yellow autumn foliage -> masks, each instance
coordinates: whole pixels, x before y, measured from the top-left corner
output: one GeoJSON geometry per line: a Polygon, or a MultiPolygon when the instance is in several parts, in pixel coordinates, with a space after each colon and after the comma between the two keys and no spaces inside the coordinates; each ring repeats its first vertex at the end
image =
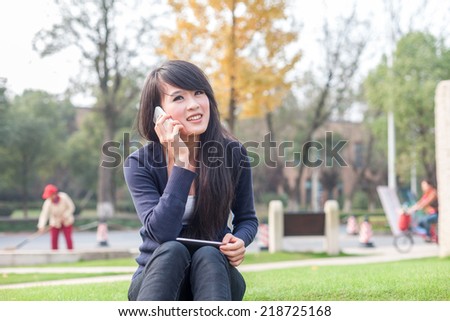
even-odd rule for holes
{"type": "Polygon", "coordinates": [[[280,106],[286,93],[292,87],[292,82],[287,80],[287,75],[301,58],[300,50],[295,45],[298,40],[299,32],[291,28],[285,0],[167,0],[176,16],[174,30],[161,35],[158,53],[169,59],[182,59],[191,61],[203,68],[210,77],[219,105],[222,116],[227,120],[232,130],[236,118],[261,117],[280,106]]]}

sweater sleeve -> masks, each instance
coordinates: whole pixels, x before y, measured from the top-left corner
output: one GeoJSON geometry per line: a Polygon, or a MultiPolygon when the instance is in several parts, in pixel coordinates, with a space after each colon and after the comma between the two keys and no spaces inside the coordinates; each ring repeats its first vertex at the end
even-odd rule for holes
{"type": "Polygon", "coordinates": [[[189,170],[174,166],[162,195],[159,193],[157,176],[159,171],[167,170],[166,167],[155,168],[148,164],[141,164],[137,155],[131,154],[124,163],[124,176],[134,203],[135,208],[143,226],[149,237],[160,244],[167,241],[175,239],[179,234],[182,228],[182,219],[191,185],[197,175],[189,170]]]}
{"type": "Polygon", "coordinates": [[[64,212],[62,216],[63,221],[65,225],[70,225],[74,223],[74,218],[75,206],[72,200],[68,194],[64,193],[60,193],[62,199],[63,199],[65,206],[64,212]]]}
{"type": "Polygon", "coordinates": [[[235,199],[232,205],[233,221],[232,220],[233,228],[233,234],[244,241],[245,245],[248,246],[253,240],[257,233],[258,223],[254,206],[254,199],[251,166],[245,149],[241,144],[239,151],[239,160],[240,173],[238,179],[238,183],[236,187],[235,199]]]}
{"type": "Polygon", "coordinates": [[[47,224],[48,219],[49,215],[49,210],[50,202],[47,198],[47,200],[45,200],[40,214],[38,223],[37,227],[40,229],[45,227],[47,224]]]}

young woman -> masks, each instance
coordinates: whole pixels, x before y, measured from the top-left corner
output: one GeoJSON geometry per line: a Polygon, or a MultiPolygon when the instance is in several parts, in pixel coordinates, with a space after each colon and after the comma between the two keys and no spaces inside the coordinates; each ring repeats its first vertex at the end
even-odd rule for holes
{"type": "Polygon", "coordinates": [[[136,260],[139,265],[133,277],[128,294],[129,300],[242,300],[245,290],[245,281],[236,268],[244,259],[245,249],[255,238],[258,223],[254,207],[251,171],[245,149],[221,126],[218,108],[211,85],[203,72],[196,66],[188,62],[175,60],[166,62],[150,73],[143,88],[138,116],[139,133],[148,140],[149,144],[130,155],[124,163],[124,174],[138,215],[143,225],[140,232],[143,242],[136,260]],[[181,237],[217,241],[223,243],[219,248],[208,246],[192,249],[177,241],[176,237],[181,237]],[[161,106],[166,114],[153,121],[156,106],[161,106]]]}
{"type": "Polygon", "coordinates": [[[437,191],[431,180],[423,179],[421,182],[421,187],[423,194],[421,198],[413,205],[407,210],[408,213],[412,213],[418,210],[422,210],[425,212],[426,216],[419,221],[419,226],[425,229],[426,233],[425,242],[432,242],[431,227],[432,224],[436,224],[438,220],[438,198],[437,191]]]}

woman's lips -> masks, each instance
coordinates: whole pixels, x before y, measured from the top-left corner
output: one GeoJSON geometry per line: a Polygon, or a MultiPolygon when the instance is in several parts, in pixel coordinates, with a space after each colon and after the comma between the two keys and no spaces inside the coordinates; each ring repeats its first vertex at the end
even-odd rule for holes
{"type": "Polygon", "coordinates": [[[198,121],[202,119],[202,115],[200,114],[195,114],[197,115],[193,115],[187,118],[187,121],[198,121]]]}

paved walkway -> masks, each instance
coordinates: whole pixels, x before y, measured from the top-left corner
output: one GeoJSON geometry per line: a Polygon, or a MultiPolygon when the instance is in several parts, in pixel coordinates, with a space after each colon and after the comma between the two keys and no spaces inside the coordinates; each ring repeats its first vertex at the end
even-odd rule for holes
{"type": "MultiPolygon", "coordinates": [[[[402,254],[398,253],[393,246],[381,246],[373,248],[351,247],[345,249],[345,253],[358,255],[354,256],[303,260],[243,265],[238,268],[242,272],[252,272],[308,266],[343,265],[348,265],[378,263],[438,256],[438,247],[434,244],[425,244],[415,244],[411,252],[402,254]]],[[[63,285],[97,283],[123,281],[130,281],[132,273],[135,271],[135,267],[44,267],[42,268],[30,267],[15,268],[13,267],[0,268],[0,275],[5,275],[11,273],[27,274],[34,273],[126,273],[121,275],[111,276],[105,276],[38,282],[33,282],[20,284],[0,285],[0,290],[5,289],[27,288],[39,286],[63,285]]]]}

